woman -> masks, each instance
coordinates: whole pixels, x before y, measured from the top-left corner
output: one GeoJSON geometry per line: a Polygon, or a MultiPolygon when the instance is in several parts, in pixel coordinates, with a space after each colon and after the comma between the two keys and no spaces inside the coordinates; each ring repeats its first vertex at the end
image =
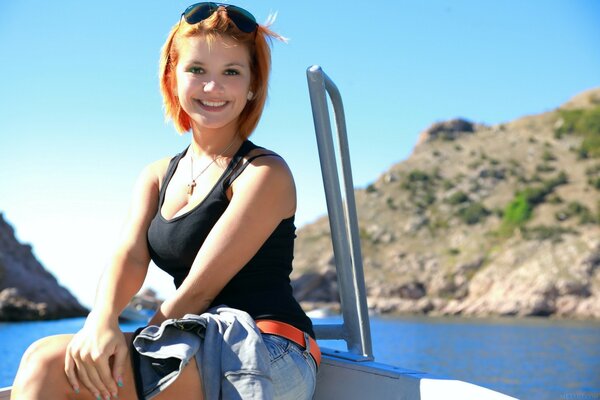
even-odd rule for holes
{"type": "MultiPolygon", "coordinates": [[[[236,6],[199,2],[187,8],[171,31],[161,53],[160,82],[166,113],[181,133],[191,130],[191,145],[177,156],[158,161],[145,168],[137,182],[126,230],[112,261],[100,281],[94,306],[81,331],[76,334],[50,337],[34,343],[25,354],[13,386],[13,399],[98,399],[121,398],[196,399],[214,396],[215,381],[203,382],[201,377],[214,376],[216,366],[207,362],[206,347],[202,358],[191,356],[174,366],[168,365],[175,355],[168,354],[155,358],[149,357],[143,341],[151,337],[164,352],[191,330],[187,324],[202,313],[202,334],[194,336],[209,336],[209,325],[216,317],[219,337],[227,347],[233,336],[221,331],[237,324],[243,328],[246,344],[253,332],[259,337],[249,355],[238,341],[218,356],[224,366],[228,361],[245,359],[253,364],[263,350],[268,356],[267,378],[260,381],[262,397],[307,399],[312,397],[319,354],[311,323],[292,296],[289,280],[293,249],[296,197],[292,175],[281,157],[246,140],[257,125],[265,103],[270,65],[270,51],[267,41],[273,38],[283,39],[266,26],[257,24],[251,13],[236,6]],[[150,259],[172,276],[177,289],[173,297],[164,302],[145,330],[134,341],[134,334],[120,332],[117,317],[144,282],[150,259]],[[163,330],[176,334],[160,336],[163,330]],[[223,304],[230,308],[214,308],[223,304]]],[[[253,374],[244,375],[243,386],[234,371],[217,371],[216,380],[224,379],[238,398],[252,396],[253,374]]]]}

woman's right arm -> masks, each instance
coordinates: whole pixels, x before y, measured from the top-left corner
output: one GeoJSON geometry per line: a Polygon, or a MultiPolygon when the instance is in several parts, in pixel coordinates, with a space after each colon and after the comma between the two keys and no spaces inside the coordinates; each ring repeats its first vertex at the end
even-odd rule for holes
{"type": "Polygon", "coordinates": [[[68,348],[65,360],[65,370],[68,378],[75,391],[79,391],[79,381],[96,396],[101,395],[104,399],[109,394],[116,395],[128,349],[128,346],[118,324],[118,317],[134,295],[140,290],[146,276],[150,260],[146,237],[148,227],[158,208],[159,184],[168,164],[168,158],[149,165],[142,172],[135,185],[131,207],[120,241],[109,265],[102,275],[98,285],[94,305],[86,321],[83,329],[75,335],[68,348]],[[110,358],[114,358],[111,374],[110,358]]]}
{"type": "Polygon", "coordinates": [[[160,176],[164,159],[146,167],[142,172],[135,185],[131,207],[120,241],[108,267],[104,272],[98,284],[94,305],[90,316],[101,320],[116,320],[131,299],[140,289],[144,281],[148,268],[150,260],[146,237],[148,227],[157,210],[160,176]]]}

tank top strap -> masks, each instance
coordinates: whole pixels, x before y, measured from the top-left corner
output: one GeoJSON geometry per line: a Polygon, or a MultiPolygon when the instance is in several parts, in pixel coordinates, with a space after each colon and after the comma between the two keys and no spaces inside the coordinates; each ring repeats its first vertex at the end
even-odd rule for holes
{"type": "MultiPolygon", "coordinates": [[[[255,155],[249,158],[242,164],[238,164],[231,172],[227,177],[225,181],[225,188],[230,187],[233,182],[237,179],[251,162],[258,158],[272,156],[282,158],[278,154],[272,153],[266,153],[262,154],[255,155]]],[[[263,148],[257,146],[255,148],[263,148]]]]}

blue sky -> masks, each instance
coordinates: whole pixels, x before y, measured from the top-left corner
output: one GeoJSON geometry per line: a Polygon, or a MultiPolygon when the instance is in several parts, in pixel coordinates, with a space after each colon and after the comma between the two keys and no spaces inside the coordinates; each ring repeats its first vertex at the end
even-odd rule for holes
{"type": "MultiPolygon", "coordinates": [[[[433,122],[460,117],[490,125],[553,109],[581,91],[600,85],[600,2],[594,0],[468,1],[301,1],[236,1],[263,22],[271,12],[279,12],[274,29],[290,39],[289,44],[274,43],[270,98],[262,120],[252,140],[284,155],[294,173],[299,193],[298,227],[326,213],[305,76],[306,67],[319,63],[338,85],[345,102],[355,185],[363,187],[410,154],[420,132],[433,122]]],[[[181,1],[65,1],[4,0],[0,1],[0,211],[16,228],[18,239],[32,244],[41,262],[86,305],[92,304],[95,282],[115,245],[128,207],[132,183],[144,165],[156,159],[179,152],[190,141],[188,136],[179,137],[172,126],[164,122],[157,80],[158,53],[169,29],[189,3],[181,1]]],[[[167,295],[171,286],[162,274],[152,272],[147,283],[167,295]]]]}

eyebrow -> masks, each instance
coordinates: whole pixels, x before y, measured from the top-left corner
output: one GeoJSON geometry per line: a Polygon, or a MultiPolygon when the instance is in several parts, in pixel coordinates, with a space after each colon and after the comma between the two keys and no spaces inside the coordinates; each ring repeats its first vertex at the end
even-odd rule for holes
{"type": "Polygon", "coordinates": [[[241,67],[245,67],[248,65],[244,64],[237,63],[233,62],[235,63],[231,63],[224,65],[227,67],[236,66],[241,67]]]}
{"type": "MultiPolygon", "coordinates": [[[[231,62],[224,65],[224,67],[236,67],[234,66],[241,67],[248,67],[248,65],[235,62],[231,62]]],[[[189,65],[193,65],[191,64],[203,66],[207,63],[201,61],[195,60],[190,60],[187,64],[189,65]]]]}

